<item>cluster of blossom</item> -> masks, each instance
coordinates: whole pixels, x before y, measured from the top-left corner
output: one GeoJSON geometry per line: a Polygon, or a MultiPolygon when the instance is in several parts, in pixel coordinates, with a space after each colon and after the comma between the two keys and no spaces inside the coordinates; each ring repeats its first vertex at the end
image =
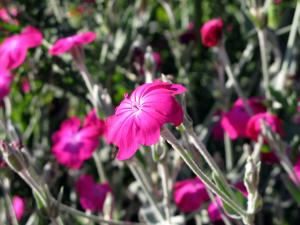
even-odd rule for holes
{"type": "MultiPolygon", "coordinates": [[[[184,110],[174,96],[186,92],[186,88],[181,85],[156,80],[151,83],[146,83],[139,86],[130,94],[126,94],[114,113],[103,121],[98,116],[95,109],[88,113],[83,122],[78,117],[74,116],[64,121],[60,126],[59,130],[52,135],[52,152],[59,163],[71,169],[80,169],[84,162],[90,158],[99,146],[102,135],[108,144],[114,144],[118,147],[117,160],[126,160],[133,157],[141,145],[152,146],[159,141],[161,129],[166,124],[172,124],[177,127],[183,122],[184,110]]],[[[263,104],[263,98],[250,98],[246,101],[254,114],[250,115],[247,111],[242,100],[238,98],[229,111],[221,114],[221,121],[216,126],[226,132],[233,141],[239,138],[248,138],[256,142],[261,132],[261,121],[264,120],[274,132],[283,135],[282,122],[277,116],[269,113],[263,104]]],[[[0,46],[0,100],[8,95],[13,77],[10,72],[20,66],[25,62],[28,49],[37,47],[42,44],[43,37],[41,32],[36,28],[28,26],[21,32],[5,39],[0,46]]],[[[205,185],[197,178],[177,182],[174,187],[174,202],[182,212],[187,213],[198,210],[209,198],[205,185]]],[[[79,196],[81,206],[85,209],[95,212],[102,211],[106,196],[112,191],[108,183],[97,184],[90,175],[83,175],[76,181],[76,190],[79,196]]],[[[49,54],[58,55],[72,51],[74,48],[93,42],[97,35],[93,32],[86,32],[57,40],[49,50],[49,54]]],[[[223,30],[223,22],[220,18],[211,20],[204,24],[200,30],[201,39],[204,46],[211,47],[218,45],[222,38],[223,30]]],[[[208,211],[211,221],[220,220],[221,216],[219,209],[223,205],[218,197],[208,205],[208,211]]],[[[24,199],[15,196],[13,203],[17,219],[21,219],[24,211],[24,199]]],[[[180,37],[182,43],[197,39],[193,32],[195,24],[191,23],[187,32],[180,37]]],[[[134,60],[139,62],[139,72],[143,75],[144,51],[134,60]]],[[[156,62],[157,70],[161,63],[159,54],[153,52],[153,57],[156,62]]],[[[296,175],[300,178],[300,158],[294,168],[296,175]]],[[[244,190],[236,184],[236,188],[242,191],[246,195],[244,190]]]]}

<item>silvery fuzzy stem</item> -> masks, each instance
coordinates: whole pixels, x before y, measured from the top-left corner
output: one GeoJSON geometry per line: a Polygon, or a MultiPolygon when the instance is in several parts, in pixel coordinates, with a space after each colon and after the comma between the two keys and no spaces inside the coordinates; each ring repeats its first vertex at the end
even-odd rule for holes
{"type": "Polygon", "coordinates": [[[106,116],[110,115],[111,114],[113,110],[111,98],[107,91],[103,88],[101,84],[97,84],[95,83],[84,62],[84,54],[82,49],[81,46],[77,46],[72,48],[71,53],[77,67],[83,79],[90,94],[91,102],[96,110],[97,110],[101,109],[105,115],[106,116]]]}
{"type": "Polygon", "coordinates": [[[138,181],[141,187],[149,202],[149,203],[153,206],[156,217],[160,222],[164,221],[164,218],[161,212],[155,199],[154,199],[152,194],[148,186],[143,180],[147,178],[142,176],[140,172],[134,164],[135,163],[129,162],[128,164],[129,168],[137,181],[138,181]]]}
{"type": "Polygon", "coordinates": [[[215,162],[203,143],[199,139],[194,132],[192,127],[188,127],[188,129],[185,125],[181,125],[183,126],[184,134],[185,132],[191,142],[196,148],[205,160],[206,164],[207,163],[214,173],[218,175],[224,186],[230,195],[231,198],[234,199],[236,198],[225,177],[223,173],[215,162]]]}
{"type": "Polygon", "coordinates": [[[229,80],[231,80],[232,83],[237,95],[242,99],[244,107],[249,115],[253,115],[253,112],[249,104],[248,103],[246,98],[242,90],[235,77],[231,68],[230,61],[226,51],[223,43],[221,42],[218,47],[219,53],[220,58],[223,64],[225,71],[228,76],[229,80]]]}
{"type": "Polygon", "coordinates": [[[14,212],[14,210],[13,206],[12,201],[9,195],[10,184],[9,180],[5,177],[4,178],[0,178],[0,185],[2,186],[4,198],[5,206],[6,206],[5,208],[7,212],[6,219],[7,217],[7,222],[9,221],[11,225],[19,225],[18,221],[14,212]]]}
{"type": "Polygon", "coordinates": [[[283,90],[288,71],[291,62],[292,52],[296,38],[297,32],[298,26],[299,28],[300,18],[300,3],[298,0],[297,4],[293,19],[293,21],[291,25],[285,54],[284,59],[282,64],[281,69],[276,78],[275,83],[275,88],[280,91],[283,90]]]}
{"type": "Polygon", "coordinates": [[[97,169],[98,175],[100,179],[101,183],[106,182],[107,180],[107,179],[104,168],[102,161],[100,157],[100,152],[96,151],[93,154],[93,158],[97,169]]]}
{"type": "Polygon", "coordinates": [[[239,206],[240,205],[231,198],[233,197],[226,194],[215,185],[211,180],[199,167],[187,151],[179,144],[177,140],[174,136],[169,130],[168,128],[164,127],[162,131],[161,130],[161,135],[173,148],[181,157],[189,167],[211,191],[220,197],[224,202],[232,207],[242,218],[247,217],[247,213],[244,210],[244,209],[239,206]]]}
{"type": "Polygon", "coordinates": [[[279,160],[281,165],[286,172],[296,185],[299,190],[300,190],[300,187],[298,183],[295,182],[298,180],[298,179],[293,168],[293,165],[290,160],[286,155],[284,151],[284,144],[281,140],[279,136],[274,133],[271,128],[267,125],[265,121],[262,121],[261,124],[262,130],[262,134],[267,138],[268,142],[273,149],[274,149],[277,156],[280,160],[279,160]]]}
{"type": "Polygon", "coordinates": [[[262,71],[264,88],[265,90],[265,94],[267,99],[270,99],[271,95],[270,94],[269,88],[270,82],[269,74],[268,61],[266,50],[266,41],[265,32],[264,28],[257,28],[257,33],[258,37],[259,45],[261,60],[262,71]]]}
{"type": "MultiPolygon", "coordinates": [[[[260,150],[262,140],[261,136],[258,144],[256,144],[255,148],[252,154],[248,156],[247,162],[245,168],[244,183],[248,193],[247,200],[247,212],[249,216],[246,219],[248,224],[252,225],[254,222],[256,212],[261,209],[262,204],[262,200],[260,195],[258,191],[259,178],[260,170],[260,165],[259,154],[257,154],[257,151],[260,150]]],[[[250,152],[249,148],[247,148],[246,151],[250,152]]]]}
{"type": "Polygon", "coordinates": [[[163,193],[164,205],[166,220],[166,222],[170,225],[172,224],[171,221],[170,202],[169,199],[170,201],[169,189],[170,191],[169,184],[169,177],[167,161],[166,160],[162,160],[164,161],[158,163],[158,171],[161,178],[163,193]]]}
{"type": "Polygon", "coordinates": [[[71,215],[85,218],[89,219],[94,222],[99,224],[118,225],[149,225],[146,223],[141,223],[124,221],[108,220],[106,220],[98,216],[90,215],[63,204],[60,204],[59,207],[60,211],[71,215]]]}

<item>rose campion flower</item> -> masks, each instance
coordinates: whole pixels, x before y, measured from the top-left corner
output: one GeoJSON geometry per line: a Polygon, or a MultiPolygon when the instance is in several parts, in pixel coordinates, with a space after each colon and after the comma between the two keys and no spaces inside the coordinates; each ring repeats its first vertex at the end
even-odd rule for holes
{"type": "Polygon", "coordinates": [[[76,185],[76,190],[79,196],[80,203],[83,209],[92,211],[93,212],[102,212],[104,203],[106,198],[107,194],[112,192],[110,187],[108,183],[99,184],[95,183],[95,182],[92,176],[88,175],[83,175],[77,180],[76,185]]]}
{"type": "Polygon", "coordinates": [[[216,19],[212,19],[203,24],[203,25],[200,30],[202,44],[207,47],[212,47],[217,46],[222,37],[223,31],[223,22],[221,18],[214,18],[216,19]]]}
{"type": "Polygon", "coordinates": [[[99,145],[99,137],[103,134],[104,130],[104,122],[97,117],[93,109],[86,117],[82,127],[80,119],[74,116],[67,120],[62,123],[59,130],[55,132],[52,136],[52,152],[55,156],[59,163],[70,168],[75,169],[80,168],[83,162],[91,157],[93,153],[99,145]]]}
{"type": "MultiPolygon", "coordinates": [[[[246,110],[244,106],[243,102],[241,99],[237,99],[239,100],[236,100],[233,106],[228,112],[223,114],[221,122],[221,124],[223,128],[227,133],[232,140],[234,140],[240,137],[240,138],[247,137],[246,132],[246,130],[247,124],[250,118],[250,116],[246,110]]],[[[247,101],[254,114],[267,111],[266,110],[264,106],[263,106],[261,102],[261,98],[257,98],[253,97],[254,98],[249,98],[247,101]]]]}
{"type": "Polygon", "coordinates": [[[176,126],[180,125],[183,121],[183,109],[175,99],[174,95],[180,94],[186,91],[186,88],[181,85],[162,82],[157,80],[152,83],[147,83],[140,86],[135,89],[130,96],[126,94],[124,99],[116,109],[115,114],[109,117],[106,122],[106,139],[108,143],[112,143],[118,146],[119,150],[117,155],[117,159],[124,160],[131,158],[138,149],[140,145],[150,146],[158,142],[160,135],[160,128],[167,123],[171,123],[176,126]]]}
{"type": "Polygon", "coordinates": [[[192,178],[194,179],[189,179],[181,181],[176,182],[174,186],[174,190],[173,197],[175,203],[182,212],[187,213],[195,211],[199,209],[203,202],[209,200],[209,197],[206,190],[205,186],[199,178],[192,178]]]}
{"type": "Polygon", "coordinates": [[[296,174],[297,180],[295,182],[300,184],[300,157],[298,157],[296,162],[293,168],[294,170],[295,176],[296,174]]]}
{"type": "Polygon", "coordinates": [[[25,201],[22,197],[18,196],[14,196],[12,199],[12,205],[15,212],[16,217],[19,222],[22,218],[24,214],[25,208],[25,201]]]}
{"type": "Polygon", "coordinates": [[[16,17],[18,15],[18,11],[16,7],[11,7],[9,8],[0,8],[0,19],[4,22],[9,24],[18,25],[19,23],[19,21],[13,18],[16,17]]]}
{"type": "Polygon", "coordinates": [[[17,34],[12,36],[5,39],[0,46],[0,60],[1,64],[0,66],[1,68],[9,70],[17,68],[19,66],[25,61],[28,49],[36,47],[42,44],[42,36],[41,32],[37,29],[33,27],[29,26],[29,27],[24,28],[21,34],[17,34]]]}
{"type": "Polygon", "coordinates": [[[26,76],[25,78],[22,79],[21,88],[24,94],[25,92],[25,94],[28,93],[29,93],[31,88],[29,80],[26,76]]]}
{"type": "Polygon", "coordinates": [[[208,214],[211,222],[214,222],[222,220],[222,218],[220,210],[221,208],[222,210],[223,206],[221,199],[218,197],[216,197],[215,200],[215,202],[211,202],[209,205],[207,211],[208,209],[208,214]]]}
{"type": "Polygon", "coordinates": [[[260,113],[255,115],[250,118],[247,124],[246,131],[246,135],[253,140],[257,141],[258,137],[261,132],[261,122],[263,119],[266,123],[266,124],[270,126],[272,130],[282,136],[283,134],[282,121],[275,115],[273,115],[267,112],[263,112],[265,113],[260,113]]]}
{"type": "Polygon", "coordinates": [[[10,88],[13,77],[10,73],[10,72],[4,69],[0,69],[0,101],[6,96],[9,94],[10,90],[10,88]]]}
{"type": "Polygon", "coordinates": [[[93,42],[96,38],[96,33],[92,32],[84,32],[86,33],[81,33],[64,38],[62,38],[56,41],[49,51],[49,54],[54,55],[59,55],[70,51],[76,46],[80,46],[93,42]]]}

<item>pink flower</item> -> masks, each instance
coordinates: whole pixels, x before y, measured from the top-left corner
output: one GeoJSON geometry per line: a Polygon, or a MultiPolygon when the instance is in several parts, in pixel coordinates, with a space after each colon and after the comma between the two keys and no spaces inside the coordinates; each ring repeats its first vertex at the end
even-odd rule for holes
{"type": "Polygon", "coordinates": [[[38,29],[29,26],[24,29],[23,30],[21,34],[17,34],[10,37],[6,38],[0,46],[0,56],[1,68],[8,69],[8,70],[16,68],[22,64],[25,60],[27,53],[28,49],[31,48],[36,47],[40,45],[42,41],[42,35],[38,29]]]}
{"type": "Polygon", "coordinates": [[[95,183],[95,182],[92,176],[88,175],[83,175],[77,180],[76,185],[76,190],[79,196],[81,206],[86,210],[89,210],[93,212],[102,212],[104,203],[107,195],[108,193],[112,192],[110,187],[108,183],[99,184],[95,183]]]}
{"type": "Polygon", "coordinates": [[[221,18],[216,18],[208,21],[202,26],[200,32],[201,36],[202,44],[207,47],[212,47],[216,46],[219,42],[221,40],[223,31],[223,22],[221,18]]]}
{"type": "Polygon", "coordinates": [[[0,8],[0,19],[6,23],[17,25],[19,24],[18,20],[17,20],[13,18],[12,17],[12,16],[15,17],[17,16],[18,12],[16,7],[11,7],[13,8],[0,8]]]}
{"type": "Polygon", "coordinates": [[[182,212],[187,213],[195,211],[199,209],[203,202],[207,201],[209,198],[205,186],[199,178],[192,178],[194,179],[189,179],[181,181],[175,183],[174,188],[173,198],[175,203],[182,212]]]}
{"type": "Polygon", "coordinates": [[[82,33],[74,35],[64,38],[62,38],[56,41],[52,47],[50,48],[49,53],[52,55],[59,55],[70,51],[73,47],[78,46],[84,45],[93,42],[96,38],[96,33],[92,32],[84,32],[86,33],[82,33]]]}
{"type": "Polygon", "coordinates": [[[26,77],[22,80],[21,87],[23,92],[25,93],[29,93],[31,88],[30,85],[29,79],[26,77]]]}
{"type": "MultiPolygon", "coordinates": [[[[232,140],[234,140],[238,138],[239,137],[246,137],[246,127],[250,117],[244,106],[242,99],[238,99],[234,104],[232,108],[226,113],[222,116],[221,124],[223,128],[227,133],[232,140]]],[[[254,114],[256,113],[265,112],[265,108],[261,103],[261,99],[259,98],[251,98],[247,101],[254,114]]]]}
{"type": "Polygon", "coordinates": [[[247,124],[246,131],[246,135],[253,140],[257,140],[259,135],[261,132],[261,121],[264,120],[268,126],[270,126],[273,131],[279,133],[277,134],[283,135],[282,121],[275,115],[273,115],[267,112],[263,113],[260,113],[255,115],[251,117],[247,124]]]}
{"type": "Polygon", "coordinates": [[[296,162],[294,166],[294,172],[297,178],[297,180],[295,182],[299,184],[300,184],[300,157],[298,157],[296,162]]]}
{"type": "Polygon", "coordinates": [[[52,151],[59,163],[73,169],[77,169],[80,168],[83,162],[91,157],[93,153],[99,145],[99,137],[103,134],[104,128],[104,122],[95,116],[95,111],[91,111],[87,116],[82,127],[81,124],[80,119],[74,116],[67,120],[62,123],[59,130],[55,132],[52,136],[52,143],[53,141],[52,151]]]}
{"type": "Polygon", "coordinates": [[[215,200],[215,202],[211,202],[208,207],[208,214],[211,222],[215,222],[220,220],[222,219],[220,210],[221,208],[222,210],[223,206],[221,199],[218,197],[216,197],[215,200]]]}
{"type": "Polygon", "coordinates": [[[2,69],[0,69],[0,100],[1,100],[6,96],[8,95],[10,91],[10,87],[13,77],[8,70],[2,69]]]}
{"type": "Polygon", "coordinates": [[[22,218],[24,214],[25,208],[25,202],[23,198],[19,196],[14,196],[12,200],[13,209],[14,209],[17,220],[20,221],[22,218]]]}
{"type": "Polygon", "coordinates": [[[183,110],[173,96],[185,92],[186,90],[182,85],[169,83],[158,81],[153,81],[155,82],[141,85],[134,90],[129,97],[126,93],[125,98],[115,110],[115,114],[109,117],[106,122],[106,138],[109,143],[113,143],[118,146],[119,150],[117,155],[117,159],[124,160],[131,158],[136,152],[140,145],[150,146],[158,142],[160,135],[160,128],[167,123],[171,123],[177,126],[181,124],[183,120],[183,110]]]}

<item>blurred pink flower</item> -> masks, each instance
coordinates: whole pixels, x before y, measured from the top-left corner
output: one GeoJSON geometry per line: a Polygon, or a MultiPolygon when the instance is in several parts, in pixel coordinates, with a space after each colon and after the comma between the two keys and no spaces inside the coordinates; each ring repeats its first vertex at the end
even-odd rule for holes
{"type": "Polygon", "coordinates": [[[160,128],[166,123],[171,123],[177,126],[181,124],[183,120],[183,112],[182,108],[173,96],[187,91],[184,86],[178,84],[174,84],[158,81],[153,81],[155,82],[141,85],[134,90],[129,97],[126,93],[125,98],[115,110],[115,114],[109,117],[106,122],[106,138],[109,143],[113,143],[118,146],[119,150],[117,155],[117,159],[124,160],[131,158],[135,153],[139,147],[139,145],[143,145],[150,146],[154,144],[159,140],[160,134],[160,128]]]}
{"type": "Polygon", "coordinates": [[[9,94],[10,90],[10,88],[13,77],[8,70],[2,69],[0,69],[0,101],[6,96],[9,94]]]}
{"type": "Polygon", "coordinates": [[[217,46],[222,37],[223,31],[223,22],[221,18],[214,18],[216,19],[212,19],[203,24],[200,30],[202,44],[207,47],[212,47],[217,46]]]}
{"type": "Polygon", "coordinates": [[[195,25],[195,23],[194,22],[190,22],[187,27],[185,31],[179,36],[180,43],[185,44],[187,44],[191,42],[196,40],[197,36],[196,38],[195,25]]]}
{"type": "Polygon", "coordinates": [[[15,7],[11,7],[9,8],[0,8],[0,19],[4,22],[10,24],[18,25],[19,23],[19,21],[12,17],[16,17],[18,13],[17,8],[15,7]]]}
{"type": "Polygon", "coordinates": [[[55,132],[52,136],[52,152],[55,156],[59,163],[73,169],[77,169],[80,168],[83,162],[91,157],[93,153],[99,145],[99,137],[103,134],[104,130],[104,122],[95,115],[95,111],[91,111],[86,117],[83,126],[81,126],[80,119],[74,116],[69,119],[65,120],[61,125],[59,130],[55,132]]]}
{"type": "Polygon", "coordinates": [[[298,184],[300,184],[300,158],[298,155],[298,157],[295,164],[294,165],[293,170],[294,168],[294,172],[297,178],[296,182],[295,180],[294,182],[298,184]]]}
{"type": "Polygon", "coordinates": [[[96,33],[92,32],[84,32],[86,33],[82,33],[74,35],[64,38],[62,38],[56,41],[50,49],[49,52],[49,54],[54,55],[59,55],[64,53],[70,51],[73,47],[78,46],[84,45],[93,42],[96,38],[96,33]]]}
{"type": "Polygon", "coordinates": [[[270,126],[272,130],[280,135],[283,135],[282,121],[275,115],[273,115],[267,112],[263,112],[265,113],[260,113],[255,115],[251,117],[247,124],[246,131],[246,135],[253,140],[257,140],[259,135],[261,132],[261,122],[263,119],[266,123],[266,124],[270,126]]]}
{"type": "Polygon", "coordinates": [[[189,179],[181,181],[176,182],[174,186],[173,198],[175,203],[182,212],[187,213],[195,211],[199,209],[203,202],[209,200],[209,197],[206,190],[205,186],[199,178],[192,178],[194,179],[189,179]]]}
{"type": "Polygon", "coordinates": [[[22,64],[25,60],[27,53],[28,49],[31,48],[39,46],[42,42],[42,37],[43,39],[41,32],[37,29],[33,27],[29,26],[29,27],[24,28],[21,34],[17,34],[12,36],[5,39],[0,46],[0,60],[1,64],[0,67],[8,70],[16,68],[22,64]]]}
{"type": "MultiPolygon", "coordinates": [[[[222,216],[220,209],[223,209],[223,205],[221,200],[217,195],[215,198],[215,202],[211,202],[208,207],[208,214],[211,222],[215,222],[223,220],[222,219],[221,214],[222,216]]],[[[242,181],[241,181],[234,184],[233,187],[242,193],[244,197],[247,197],[248,195],[247,189],[242,181]]]]}
{"type": "Polygon", "coordinates": [[[274,4],[278,4],[277,5],[282,3],[282,0],[273,0],[274,4]]]}
{"type": "MultiPolygon", "coordinates": [[[[233,106],[227,113],[223,114],[222,121],[221,119],[221,124],[223,128],[227,133],[232,140],[234,140],[240,137],[246,137],[246,127],[250,117],[244,106],[243,102],[241,99],[237,99],[233,106]]],[[[247,101],[254,114],[267,111],[263,105],[262,106],[261,100],[263,99],[252,97],[254,98],[249,98],[247,101]]]]}
{"type": "Polygon", "coordinates": [[[14,209],[17,220],[20,221],[22,218],[24,214],[25,208],[25,201],[22,197],[18,196],[14,196],[12,199],[12,201],[13,209],[14,209]]]}
{"type": "Polygon", "coordinates": [[[107,195],[110,192],[112,192],[110,187],[108,183],[99,184],[95,183],[95,182],[92,176],[88,175],[83,175],[77,180],[76,185],[76,190],[79,196],[80,202],[81,205],[83,209],[92,211],[93,212],[102,212],[104,203],[107,195]]]}
{"type": "Polygon", "coordinates": [[[30,85],[29,79],[26,77],[23,79],[22,80],[21,86],[23,93],[29,93],[31,88],[30,85]]]}
{"type": "Polygon", "coordinates": [[[215,200],[215,202],[211,202],[208,207],[208,214],[211,222],[215,222],[220,220],[222,219],[220,210],[221,208],[222,210],[223,206],[221,199],[218,197],[216,197],[215,200]]]}

